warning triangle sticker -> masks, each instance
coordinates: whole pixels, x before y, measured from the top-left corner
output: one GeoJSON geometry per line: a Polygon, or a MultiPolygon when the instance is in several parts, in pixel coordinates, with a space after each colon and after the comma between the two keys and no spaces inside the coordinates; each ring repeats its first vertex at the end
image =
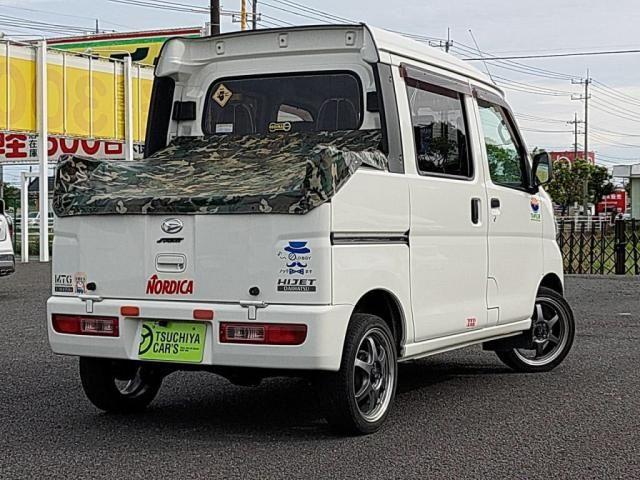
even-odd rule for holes
{"type": "Polygon", "coordinates": [[[232,96],[232,92],[223,84],[220,85],[216,90],[213,95],[213,99],[222,107],[226,105],[232,96]]]}

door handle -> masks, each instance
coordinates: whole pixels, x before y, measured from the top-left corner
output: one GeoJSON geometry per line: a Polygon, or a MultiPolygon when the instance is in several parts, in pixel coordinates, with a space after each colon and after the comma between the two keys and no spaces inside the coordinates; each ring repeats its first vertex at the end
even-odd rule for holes
{"type": "Polygon", "coordinates": [[[500,199],[496,198],[492,198],[490,202],[490,207],[493,209],[497,209],[501,207],[500,199]]]}
{"type": "Polygon", "coordinates": [[[480,199],[478,198],[472,198],[471,201],[471,220],[474,225],[478,225],[480,221],[480,199]]]}
{"type": "Polygon", "coordinates": [[[185,271],[186,267],[186,256],[182,254],[158,254],[156,258],[156,269],[158,272],[171,273],[181,273],[185,271]]]}

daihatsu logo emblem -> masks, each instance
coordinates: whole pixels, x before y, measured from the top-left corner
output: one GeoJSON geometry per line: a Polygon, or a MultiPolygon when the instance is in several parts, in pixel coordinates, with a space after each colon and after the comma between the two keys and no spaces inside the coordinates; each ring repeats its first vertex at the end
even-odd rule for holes
{"type": "Polygon", "coordinates": [[[175,234],[180,232],[183,228],[183,222],[178,219],[167,219],[162,223],[161,228],[165,233],[170,234],[175,234]]]}

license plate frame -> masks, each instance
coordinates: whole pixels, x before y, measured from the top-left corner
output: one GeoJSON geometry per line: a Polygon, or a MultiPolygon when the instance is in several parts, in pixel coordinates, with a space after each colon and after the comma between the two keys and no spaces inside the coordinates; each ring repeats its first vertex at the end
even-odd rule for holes
{"type": "Polygon", "coordinates": [[[203,323],[173,320],[142,320],[138,337],[138,360],[183,363],[199,363],[203,362],[207,326],[203,323]]]}

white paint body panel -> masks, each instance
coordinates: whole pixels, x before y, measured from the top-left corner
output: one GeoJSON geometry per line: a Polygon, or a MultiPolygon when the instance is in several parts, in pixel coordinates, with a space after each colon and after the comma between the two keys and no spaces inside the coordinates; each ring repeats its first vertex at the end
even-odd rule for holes
{"type": "Polygon", "coordinates": [[[272,303],[331,304],[331,249],[328,233],[330,226],[330,204],[325,204],[304,215],[192,215],[164,216],[143,215],[78,217],[61,218],[56,222],[55,229],[53,269],[54,275],[86,274],[87,282],[95,282],[97,287],[94,294],[107,298],[219,302],[235,302],[250,300],[272,303]],[[311,252],[304,275],[288,273],[285,247],[289,241],[305,241],[311,252]],[[194,280],[193,295],[147,293],[148,280],[155,274],[159,279],[194,280]],[[183,255],[186,260],[185,270],[179,274],[158,272],[156,263],[158,255],[183,255]],[[276,290],[280,279],[312,279],[316,292],[287,292],[276,290]],[[183,221],[184,229],[175,235],[164,234],[160,225],[166,218],[175,218],[183,221]],[[180,243],[157,243],[162,239],[183,238],[180,243]],[[258,287],[261,293],[255,297],[249,294],[250,287],[258,287]]]}
{"type": "MultiPolygon", "coordinates": [[[[361,79],[363,95],[376,89],[371,63],[378,61],[391,65],[399,118],[405,173],[395,174],[362,167],[330,201],[305,215],[225,215],[177,216],[184,224],[181,243],[159,243],[164,216],[116,216],[63,218],[56,222],[53,275],[82,273],[99,287],[94,293],[104,299],[94,304],[94,314],[119,316],[120,305],[139,305],[145,319],[191,320],[194,308],[215,309],[215,319],[208,323],[204,365],[324,370],[338,370],[349,320],[358,301],[370,291],[388,292],[400,310],[403,331],[400,356],[405,360],[516,334],[529,328],[534,298],[543,275],[552,273],[562,279],[562,264],[556,240],[550,199],[540,192],[542,219],[534,224],[529,217],[531,195],[493,185],[487,177],[488,167],[474,98],[466,97],[468,127],[475,167],[475,177],[468,181],[422,176],[416,171],[414,141],[405,87],[397,65],[405,63],[502,94],[486,77],[466,63],[438,51],[390,33],[361,26],[265,31],[198,40],[175,39],[167,43],[156,72],[176,79],[175,100],[196,101],[197,120],[170,124],[168,136],[201,134],[202,107],[208,86],[217,79],[232,76],[327,70],[351,70],[361,79]],[[268,306],[257,311],[259,323],[305,323],[310,330],[306,342],[296,347],[220,344],[217,333],[220,321],[247,322],[247,309],[239,305],[241,301],[264,301],[268,306]],[[315,280],[316,292],[283,292],[276,290],[287,260],[281,254],[290,241],[306,242],[311,250],[312,271],[303,277],[315,280]],[[195,280],[192,295],[147,295],[147,280],[157,272],[156,262],[158,254],[182,254],[186,259],[185,271],[166,277],[195,280]],[[480,198],[480,223],[471,224],[471,198],[480,198]],[[488,200],[500,196],[503,210],[493,217],[488,200]],[[252,285],[261,288],[258,296],[248,295],[252,285]],[[355,239],[353,243],[334,241],[339,236],[355,239]],[[395,241],[370,241],[391,235],[395,241]],[[466,321],[469,317],[478,320],[470,328],[466,321]]],[[[120,317],[121,335],[117,339],[57,334],[51,328],[52,313],[84,314],[87,306],[74,293],[54,291],[48,303],[49,339],[55,353],[135,360],[141,320],[120,317]]],[[[380,119],[376,112],[366,112],[362,128],[380,128],[380,119]]]]}

